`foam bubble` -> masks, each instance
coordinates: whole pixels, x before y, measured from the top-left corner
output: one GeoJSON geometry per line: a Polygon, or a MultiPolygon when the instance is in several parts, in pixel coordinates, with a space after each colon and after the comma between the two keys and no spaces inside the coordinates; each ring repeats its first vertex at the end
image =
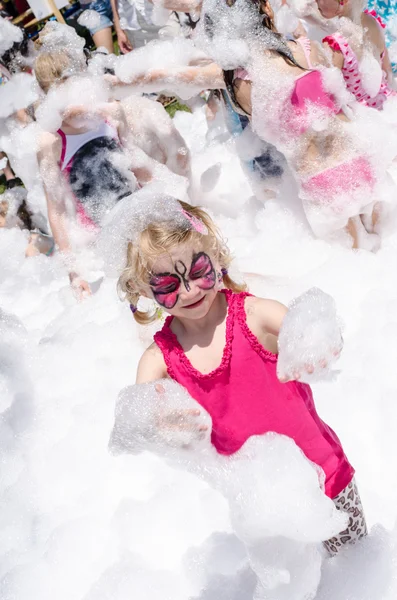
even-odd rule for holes
{"type": "Polygon", "coordinates": [[[278,372],[280,378],[287,379],[291,378],[309,382],[329,376],[333,365],[339,356],[343,345],[341,333],[341,324],[336,313],[335,303],[332,297],[318,289],[313,288],[294,300],[283,322],[279,337],[279,349],[278,372]]]}

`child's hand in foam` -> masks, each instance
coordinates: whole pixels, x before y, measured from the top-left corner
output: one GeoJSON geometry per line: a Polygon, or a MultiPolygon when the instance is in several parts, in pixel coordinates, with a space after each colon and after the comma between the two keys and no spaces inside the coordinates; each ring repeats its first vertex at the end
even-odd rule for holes
{"type": "Polygon", "coordinates": [[[202,412],[199,408],[184,409],[178,408],[173,409],[168,406],[164,399],[165,390],[162,384],[156,384],[155,388],[161,399],[160,404],[161,408],[156,415],[156,424],[159,434],[164,441],[172,446],[176,445],[184,447],[188,447],[194,441],[204,439],[206,432],[210,429],[203,419],[202,412]]]}
{"type": "Polygon", "coordinates": [[[333,374],[332,367],[340,355],[343,345],[340,322],[337,316],[333,298],[315,287],[294,300],[283,322],[278,339],[279,350],[278,369],[278,378],[283,382],[292,380],[307,381],[307,382],[330,378],[333,374]]]}

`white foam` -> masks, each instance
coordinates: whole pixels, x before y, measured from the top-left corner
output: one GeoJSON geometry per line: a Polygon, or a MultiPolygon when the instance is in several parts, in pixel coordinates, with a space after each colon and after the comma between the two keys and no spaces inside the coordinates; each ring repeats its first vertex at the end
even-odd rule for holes
{"type": "Polygon", "coordinates": [[[80,25],[89,29],[94,29],[99,26],[101,17],[97,11],[93,10],[84,10],[78,18],[78,22],[80,25]]]}
{"type": "Polygon", "coordinates": [[[250,564],[257,577],[255,598],[308,598],[315,594],[320,578],[321,556],[315,544],[327,539],[346,526],[347,517],[337,512],[333,504],[320,489],[321,473],[305,459],[303,454],[289,438],[272,434],[251,438],[237,454],[227,457],[218,455],[210,443],[211,420],[208,414],[191,399],[183,388],[170,381],[164,380],[157,383],[134,386],[123,391],[117,403],[115,425],[111,435],[110,448],[117,452],[137,453],[149,450],[166,459],[169,463],[197,474],[226,497],[228,502],[233,530],[246,547],[250,564]]]}
{"type": "Polygon", "coordinates": [[[18,73],[11,78],[6,84],[1,86],[0,91],[0,118],[7,118],[14,114],[17,110],[26,108],[35,102],[39,96],[37,83],[33,77],[26,73],[18,73]]]}
{"type": "Polygon", "coordinates": [[[336,315],[335,303],[331,297],[315,287],[293,301],[283,322],[279,337],[279,350],[278,373],[280,378],[287,379],[297,379],[310,382],[330,375],[333,364],[339,357],[343,344],[341,333],[341,324],[336,315]]]}
{"type": "Polygon", "coordinates": [[[12,47],[15,42],[21,42],[23,38],[23,34],[22,30],[11,23],[10,21],[0,17],[0,57],[8,50],[12,47]]]}
{"type": "MultiPolygon", "coordinates": [[[[0,538],[0,597],[17,600],[122,600],[132,598],[151,600],[247,600],[264,597],[276,600],[316,598],[320,600],[395,600],[397,490],[394,464],[397,454],[395,341],[397,330],[397,273],[395,268],[397,239],[393,222],[389,222],[377,255],[314,239],[300,209],[294,179],[284,179],[278,199],[261,202],[255,197],[241,169],[234,142],[223,129],[209,140],[204,111],[196,108],[194,114],[178,113],[174,122],[187,142],[192,158],[192,200],[211,210],[235,257],[230,274],[248,281],[252,293],[287,303],[315,285],[331,295],[345,324],[344,347],[337,381],[312,385],[318,413],[337,433],[355,470],[370,530],[369,539],[335,559],[320,561],[321,539],[331,534],[338,518],[331,503],[321,493],[317,473],[290,442],[272,436],[250,441],[237,463],[224,471],[225,496],[201,479],[181,468],[175,469],[153,454],[109,456],[107,445],[114,421],[114,401],[121,389],[133,385],[137,363],[157,324],[147,329],[136,326],[128,307],[117,299],[115,279],[100,280],[103,272],[88,250],[78,258],[95,293],[88,301],[77,305],[70,290],[66,272],[57,256],[24,259],[27,235],[18,229],[0,229],[0,306],[9,315],[0,326],[0,451],[2,456],[0,538]],[[248,551],[255,576],[249,565],[246,541],[258,534],[264,536],[248,551]],[[237,500],[231,522],[227,497],[237,500]],[[257,478],[257,493],[253,493],[252,478],[257,478]]],[[[381,115],[361,108],[356,131],[376,157],[379,168],[390,153],[394,107],[390,104],[381,115]]],[[[124,243],[134,215],[131,203],[124,229],[115,230],[104,253],[111,260],[113,248],[124,243]]],[[[16,148],[23,169],[23,145],[27,157],[36,140],[29,129],[16,148]]],[[[273,117],[278,103],[268,103],[267,118],[273,117]]],[[[384,191],[393,207],[396,193],[384,191]]],[[[265,71],[268,83],[273,81],[271,71],[265,71]]]]}

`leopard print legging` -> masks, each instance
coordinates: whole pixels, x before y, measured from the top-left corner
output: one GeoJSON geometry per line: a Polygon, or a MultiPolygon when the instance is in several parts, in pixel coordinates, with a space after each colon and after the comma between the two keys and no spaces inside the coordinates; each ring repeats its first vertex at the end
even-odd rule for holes
{"type": "Polygon", "coordinates": [[[347,528],[336,536],[325,542],[324,545],[330,555],[334,556],[340,551],[343,546],[353,544],[367,535],[367,527],[364,513],[359,493],[354,478],[347,487],[337,496],[333,500],[337,509],[349,514],[349,520],[347,528]]]}

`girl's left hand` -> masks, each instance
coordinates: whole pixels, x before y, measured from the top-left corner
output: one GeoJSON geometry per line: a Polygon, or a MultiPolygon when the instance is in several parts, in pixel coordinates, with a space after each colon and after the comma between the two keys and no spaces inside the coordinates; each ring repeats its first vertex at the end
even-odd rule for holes
{"type": "MultiPolygon", "coordinates": [[[[326,370],[329,366],[328,360],[322,358],[318,363],[314,364],[308,363],[304,364],[301,369],[295,368],[291,372],[280,374],[282,373],[278,373],[278,378],[280,382],[285,383],[289,381],[299,381],[303,378],[308,375],[313,375],[318,374],[321,378],[321,376],[326,370]]],[[[339,359],[342,349],[342,348],[332,350],[332,354],[335,360],[339,359]]]]}

